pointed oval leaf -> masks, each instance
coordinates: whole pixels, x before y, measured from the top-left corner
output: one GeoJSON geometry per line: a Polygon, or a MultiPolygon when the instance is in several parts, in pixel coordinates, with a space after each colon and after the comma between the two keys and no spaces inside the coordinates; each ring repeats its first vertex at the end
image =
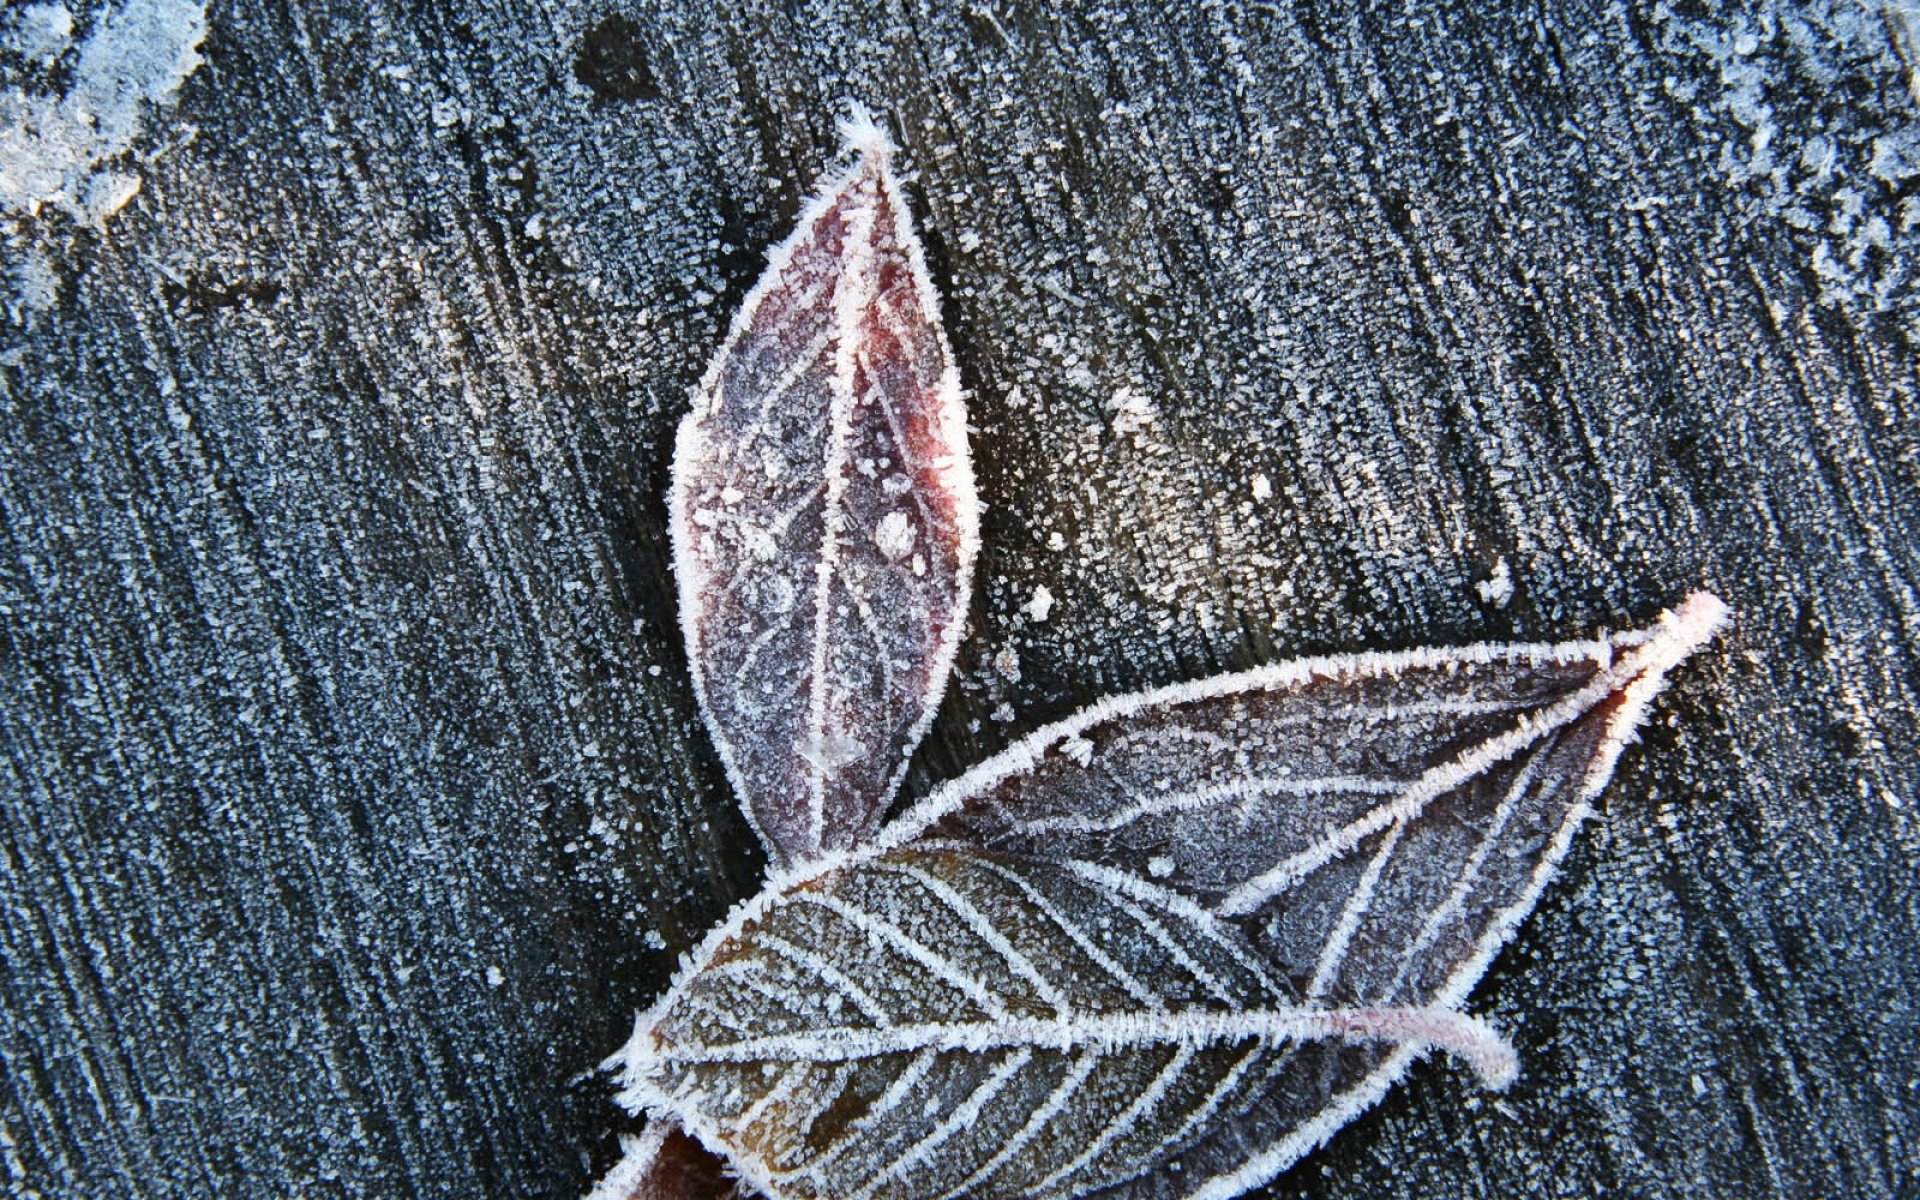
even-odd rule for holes
{"type": "Polygon", "coordinates": [[[1552,792],[1570,807],[1599,792],[1667,670],[1713,635],[1725,606],[1702,592],[1650,629],[1555,645],[1488,645],[1310,658],[1104,701],[1038,732],[936,791],[885,831],[887,845],[948,842],[1020,854],[1100,863],[1183,891],[1225,917],[1253,914],[1331,863],[1353,861],[1386,831],[1423,818],[1453,819],[1464,792],[1502,789],[1526,768],[1533,792],[1552,792]]]}
{"type": "MultiPolygon", "coordinates": [[[[943,789],[888,830],[889,842],[1039,857],[1173,887],[1243,931],[1290,993],[1307,1009],[1446,1011],[1460,1005],[1515,926],[1533,907],[1669,669],[1710,638],[1726,615],[1718,599],[1699,593],[1651,629],[1555,646],[1486,646],[1305,660],[1104,703],[1033,736],[943,789]]],[[[1275,1066],[1230,1129],[1213,1129],[1185,1151],[1182,1187],[1221,1200],[1262,1184],[1380,1097],[1413,1058],[1411,1048],[1377,1042],[1313,1048],[1275,1066]]],[[[1166,1179],[1142,1179],[1115,1186],[1115,1196],[1169,1196],[1166,1179]]]]}
{"type": "Polygon", "coordinates": [[[865,124],[852,130],[860,159],[809,204],[740,310],[677,437],[670,517],[683,630],[701,709],[744,808],[777,865],[794,865],[858,843],[872,832],[937,704],[961,630],[977,538],[977,512],[959,383],[938,318],[938,301],[881,133],[865,124]]]}
{"type": "Polygon", "coordinates": [[[1153,1174],[1258,1104],[1268,1078],[1301,1058],[1324,1064],[1352,1039],[1440,1043],[1477,1053],[1489,1047],[1484,1029],[1454,1014],[1303,1010],[1242,934],[1178,895],[1105,870],[959,851],[903,849],[806,878],[767,895],[728,926],[644,1023],[625,1052],[627,1105],[673,1114],[766,1196],[857,1200],[1080,1195],[1153,1174]]]}

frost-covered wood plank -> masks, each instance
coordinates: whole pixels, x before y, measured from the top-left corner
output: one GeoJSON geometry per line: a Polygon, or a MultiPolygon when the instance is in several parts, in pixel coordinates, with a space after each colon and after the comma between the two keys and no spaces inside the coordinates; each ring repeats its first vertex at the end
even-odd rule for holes
{"type": "Polygon", "coordinates": [[[910,800],[1097,698],[1313,654],[1588,635],[1709,586],[1742,615],[1723,652],[1676,678],[1560,879],[1476,993],[1527,1069],[1497,1100],[1441,1064],[1275,1182],[1276,1196],[1450,1198],[1566,1194],[1906,1197],[1915,1171],[1920,924],[1906,899],[1920,849],[1920,573],[1912,195],[1914,20],[1901,4],[1268,6],[1026,4],[801,6],[115,3],[156,25],[130,43],[98,0],[0,10],[0,125],[76,101],[55,199],[0,221],[0,1176],[7,1188],[92,1197],[575,1196],[620,1153],[595,1063],[672,976],[675,956],[758,884],[759,858],[695,708],[676,619],[664,500],[673,434],[737,307],[837,153],[828,113],[851,97],[893,116],[908,207],[919,219],[969,398],[988,543],[952,691],[902,792],[910,800]]]}

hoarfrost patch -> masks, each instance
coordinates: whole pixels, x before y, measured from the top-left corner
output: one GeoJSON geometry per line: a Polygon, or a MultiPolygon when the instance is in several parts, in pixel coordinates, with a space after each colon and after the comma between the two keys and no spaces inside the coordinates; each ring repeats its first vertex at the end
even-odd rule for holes
{"type": "Polygon", "coordinates": [[[1113,413],[1112,429],[1116,435],[1137,437],[1149,430],[1156,424],[1158,417],[1157,409],[1151,400],[1129,389],[1123,388],[1114,394],[1108,406],[1113,413]]]}
{"type": "Polygon", "coordinates": [[[1475,583],[1475,589],[1481,600],[1503,610],[1511,601],[1515,591],[1510,568],[1507,561],[1503,558],[1498,560],[1488,579],[1475,583]]]}
{"type": "Polygon", "coordinates": [[[1920,69],[1913,66],[1915,15],[1898,1],[1881,8],[1839,0],[1796,5],[1766,0],[1751,11],[1691,19],[1661,5],[1655,11],[1664,31],[1661,48],[1675,55],[1705,58],[1721,85],[1712,94],[1670,84],[1676,99],[1694,104],[1694,118],[1707,125],[1729,125],[1714,170],[1725,184],[1743,194],[1742,207],[1782,220],[1805,249],[1808,264],[1821,285],[1820,301],[1868,311],[1894,311],[1910,305],[1920,284],[1913,271],[1913,244],[1920,235],[1920,207],[1901,192],[1920,169],[1920,69]]]}
{"type": "Polygon", "coordinates": [[[73,26],[73,15],[62,3],[30,4],[18,11],[7,42],[35,66],[48,66],[69,47],[73,26]]]}
{"type": "Polygon", "coordinates": [[[1897,187],[1908,179],[1920,174],[1920,125],[1875,139],[1868,168],[1871,174],[1888,184],[1897,187]]]}
{"type": "Polygon", "coordinates": [[[1045,622],[1051,613],[1055,600],[1049,589],[1043,585],[1036,587],[1027,606],[1027,610],[1032,619],[1037,622],[1045,622]]]}
{"type": "MultiPolygon", "coordinates": [[[[0,94],[0,208],[31,215],[50,202],[80,221],[100,226],[139,192],[139,176],[102,166],[130,149],[141,132],[145,104],[170,105],[183,81],[203,62],[197,50],[207,31],[205,4],[184,0],[135,0],[107,13],[78,51],[71,86],[57,98],[12,88],[0,94]]],[[[9,44],[31,62],[46,63],[63,52],[72,29],[72,14],[61,4],[45,4],[24,9],[8,32],[9,44]]]]}
{"type": "Polygon", "coordinates": [[[20,321],[26,314],[50,311],[58,301],[59,278],[51,263],[42,255],[30,252],[12,271],[13,295],[12,314],[15,321],[20,321]]]}

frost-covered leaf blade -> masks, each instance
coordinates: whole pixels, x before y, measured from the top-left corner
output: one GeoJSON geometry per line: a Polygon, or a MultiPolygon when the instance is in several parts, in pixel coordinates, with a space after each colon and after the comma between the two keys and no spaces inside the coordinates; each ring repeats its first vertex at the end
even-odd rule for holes
{"type": "Polygon", "coordinates": [[[777,864],[796,864],[858,843],[872,832],[943,690],[961,628],[978,534],[960,385],[939,322],[938,302],[882,134],[868,125],[850,130],[860,159],[809,204],[738,315],[678,436],[672,494],[672,527],[684,633],[703,712],[744,807],[777,864]]]}
{"type": "Polygon", "coordinates": [[[769,1197],[913,1200],[935,1197],[1086,1194],[1152,1175],[1255,1104],[1266,1080],[1308,1046],[1326,1039],[1444,1044],[1470,1053],[1496,1046],[1485,1068],[1501,1071],[1497,1041],[1459,1014],[1303,1009],[1242,933],[1179,896],[1100,870],[963,851],[903,849],[856,861],[767,893],[714,938],[624,1051],[628,1106],[673,1114],[769,1197]]]}
{"type": "Polygon", "coordinates": [[[1462,787],[1495,787],[1522,764],[1548,754],[1568,805],[1588,799],[1601,788],[1664,672],[1710,636],[1724,613],[1719,601],[1701,594],[1652,629],[1557,645],[1480,646],[1306,659],[1105,701],[1037,733],[936,791],[887,830],[887,843],[955,843],[1017,854],[1094,862],[1172,887],[1226,916],[1244,917],[1334,862],[1352,862],[1402,819],[1449,814],[1449,799],[1462,787]]]}
{"type": "MultiPolygon", "coordinates": [[[[1081,870],[1175,888],[1246,934],[1286,993],[1308,1010],[1449,1013],[1463,1001],[1505,939],[1534,905],[1668,670],[1709,638],[1725,616],[1718,600],[1699,594],[1652,629],[1563,646],[1485,647],[1303,661],[1106,703],[1038,734],[929,799],[888,831],[888,840],[1074,863],[1081,870]]],[[[1227,1198],[1263,1183],[1376,1100],[1404,1070],[1414,1051],[1387,1041],[1300,1043],[1248,1084],[1233,1122],[1203,1129],[1183,1152],[1181,1179],[1151,1173],[1113,1184],[1112,1196],[1227,1198]]]]}

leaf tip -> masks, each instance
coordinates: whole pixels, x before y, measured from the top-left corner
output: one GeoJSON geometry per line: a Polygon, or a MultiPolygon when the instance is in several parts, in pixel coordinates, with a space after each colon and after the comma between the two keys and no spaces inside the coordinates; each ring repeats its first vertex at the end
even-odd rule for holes
{"type": "Polygon", "coordinates": [[[1703,590],[1691,593],[1674,609],[1662,615],[1658,624],[1647,632],[1630,662],[1632,681],[1625,690],[1631,695],[1644,693],[1648,699],[1659,688],[1663,675],[1689,657],[1714,638],[1730,619],[1730,608],[1716,596],[1703,590]]]}
{"type": "Polygon", "coordinates": [[[1712,593],[1703,590],[1692,593],[1662,621],[1668,628],[1665,640],[1680,647],[1679,658],[1683,658],[1710,640],[1728,623],[1732,614],[1725,602],[1712,593]]]}
{"type": "Polygon", "coordinates": [[[885,162],[897,148],[890,136],[865,105],[857,101],[849,101],[847,114],[836,120],[836,131],[846,147],[855,151],[864,159],[870,158],[885,162]]]}
{"type": "Polygon", "coordinates": [[[1631,655],[1621,664],[1621,686],[1607,722],[1605,735],[1587,773],[1581,797],[1590,798],[1600,791],[1611,776],[1619,755],[1642,723],[1652,702],[1664,687],[1666,673],[1691,656],[1717,635],[1730,619],[1731,611],[1717,596],[1703,590],[1689,594],[1677,608],[1663,614],[1658,624],[1638,636],[1631,655]]]}
{"type": "Polygon", "coordinates": [[[1519,1074],[1519,1056],[1512,1044],[1498,1034],[1490,1032],[1488,1042],[1466,1057],[1483,1086],[1492,1091],[1504,1091],[1515,1082],[1519,1074]]]}

